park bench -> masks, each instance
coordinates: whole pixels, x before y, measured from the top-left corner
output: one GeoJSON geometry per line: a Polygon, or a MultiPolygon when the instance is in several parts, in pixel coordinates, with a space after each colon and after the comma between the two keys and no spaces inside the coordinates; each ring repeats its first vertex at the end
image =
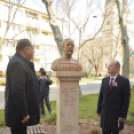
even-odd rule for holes
{"type": "MultiPolygon", "coordinates": [[[[28,126],[27,130],[27,134],[45,134],[47,133],[43,130],[43,126],[39,125],[35,125],[37,126],[28,126]]],[[[10,129],[11,128],[2,128],[1,130],[1,134],[11,134],[10,129]]]]}

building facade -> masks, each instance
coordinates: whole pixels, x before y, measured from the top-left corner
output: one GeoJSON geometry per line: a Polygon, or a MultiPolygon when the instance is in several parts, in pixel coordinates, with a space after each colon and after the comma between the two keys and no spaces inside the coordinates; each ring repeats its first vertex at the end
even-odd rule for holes
{"type": "MultiPolygon", "coordinates": [[[[111,61],[116,60],[120,62],[121,66],[120,73],[122,74],[123,56],[123,50],[121,40],[120,28],[119,23],[118,9],[117,8],[116,0],[106,0],[105,7],[105,12],[102,16],[107,18],[105,20],[103,26],[101,30],[101,38],[98,47],[100,44],[102,49],[103,48],[102,54],[104,55],[98,60],[96,60],[96,64],[98,69],[98,75],[99,73],[105,76],[107,75],[107,70],[108,66],[111,61]]],[[[128,8],[125,12],[125,16],[127,25],[128,37],[130,39],[132,34],[131,31],[133,30],[131,30],[133,26],[131,19],[131,15],[129,11],[129,9],[128,8]]],[[[94,66],[87,61],[89,60],[83,59],[86,57],[82,57],[81,60],[84,70],[86,70],[90,71],[95,74],[95,69],[92,67],[94,66]]],[[[93,44],[93,41],[91,41],[86,44],[88,45],[93,44]]],[[[130,56],[130,68],[132,68],[131,61],[132,61],[130,56]]],[[[83,48],[83,51],[86,52],[87,48],[85,48],[87,47],[83,48]]],[[[98,40],[98,37],[95,37],[97,38],[93,40],[98,40]]],[[[126,3],[123,3],[127,5],[127,0],[126,3]]],[[[98,51],[97,48],[96,51],[98,51]]],[[[92,60],[92,58],[89,59],[92,60]]],[[[91,55],[90,53],[89,55],[91,55]]],[[[129,44],[130,46],[130,43],[129,44]]]]}
{"type": "MultiPolygon", "coordinates": [[[[12,9],[9,13],[9,3],[5,3],[4,1],[0,1],[0,42],[4,41],[4,44],[2,50],[0,54],[0,73],[3,74],[5,73],[7,66],[8,63],[12,56],[15,54],[15,50],[16,44],[19,39],[26,38],[30,39],[33,44],[35,49],[35,53],[33,61],[35,65],[35,70],[38,71],[40,67],[44,67],[47,71],[49,71],[52,63],[54,60],[60,56],[58,50],[57,46],[55,42],[53,33],[49,24],[48,17],[48,15],[44,13],[28,8],[24,7],[19,7],[18,9],[17,5],[12,4],[12,9]],[[8,21],[9,19],[10,17],[10,21],[8,21]],[[9,31],[8,29],[9,26],[9,31]],[[7,36],[6,34],[7,31],[7,36]]],[[[57,21],[61,31],[63,31],[62,28],[64,28],[64,31],[63,38],[67,38],[68,36],[68,26],[67,28],[68,22],[64,20],[64,26],[62,19],[57,18],[57,21]]]]}

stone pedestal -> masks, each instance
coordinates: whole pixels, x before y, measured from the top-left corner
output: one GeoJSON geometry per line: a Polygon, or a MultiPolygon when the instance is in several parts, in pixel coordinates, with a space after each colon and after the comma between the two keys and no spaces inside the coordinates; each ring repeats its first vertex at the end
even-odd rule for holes
{"type": "Polygon", "coordinates": [[[79,129],[78,125],[79,121],[78,113],[79,105],[79,80],[85,75],[83,72],[71,71],[55,71],[57,72],[52,72],[52,76],[55,77],[56,77],[57,81],[57,134],[77,134],[79,133],[79,129]]]}

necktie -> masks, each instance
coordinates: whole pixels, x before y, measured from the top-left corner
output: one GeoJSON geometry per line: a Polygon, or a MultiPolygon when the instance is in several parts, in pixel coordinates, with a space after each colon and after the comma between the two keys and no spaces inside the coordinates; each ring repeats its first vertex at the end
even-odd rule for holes
{"type": "Polygon", "coordinates": [[[113,82],[113,78],[111,78],[110,86],[110,90],[111,89],[113,82]]]}

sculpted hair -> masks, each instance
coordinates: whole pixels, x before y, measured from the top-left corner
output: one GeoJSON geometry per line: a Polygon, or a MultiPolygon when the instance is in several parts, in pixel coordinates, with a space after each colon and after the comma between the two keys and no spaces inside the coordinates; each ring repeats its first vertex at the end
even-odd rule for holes
{"type": "Polygon", "coordinates": [[[63,40],[63,42],[62,47],[63,47],[66,41],[71,40],[74,42],[71,38],[67,38],[63,40]]]}
{"type": "Polygon", "coordinates": [[[16,48],[16,52],[20,52],[24,50],[26,46],[27,47],[31,47],[32,45],[32,44],[29,39],[22,39],[18,40],[16,48]]]}

